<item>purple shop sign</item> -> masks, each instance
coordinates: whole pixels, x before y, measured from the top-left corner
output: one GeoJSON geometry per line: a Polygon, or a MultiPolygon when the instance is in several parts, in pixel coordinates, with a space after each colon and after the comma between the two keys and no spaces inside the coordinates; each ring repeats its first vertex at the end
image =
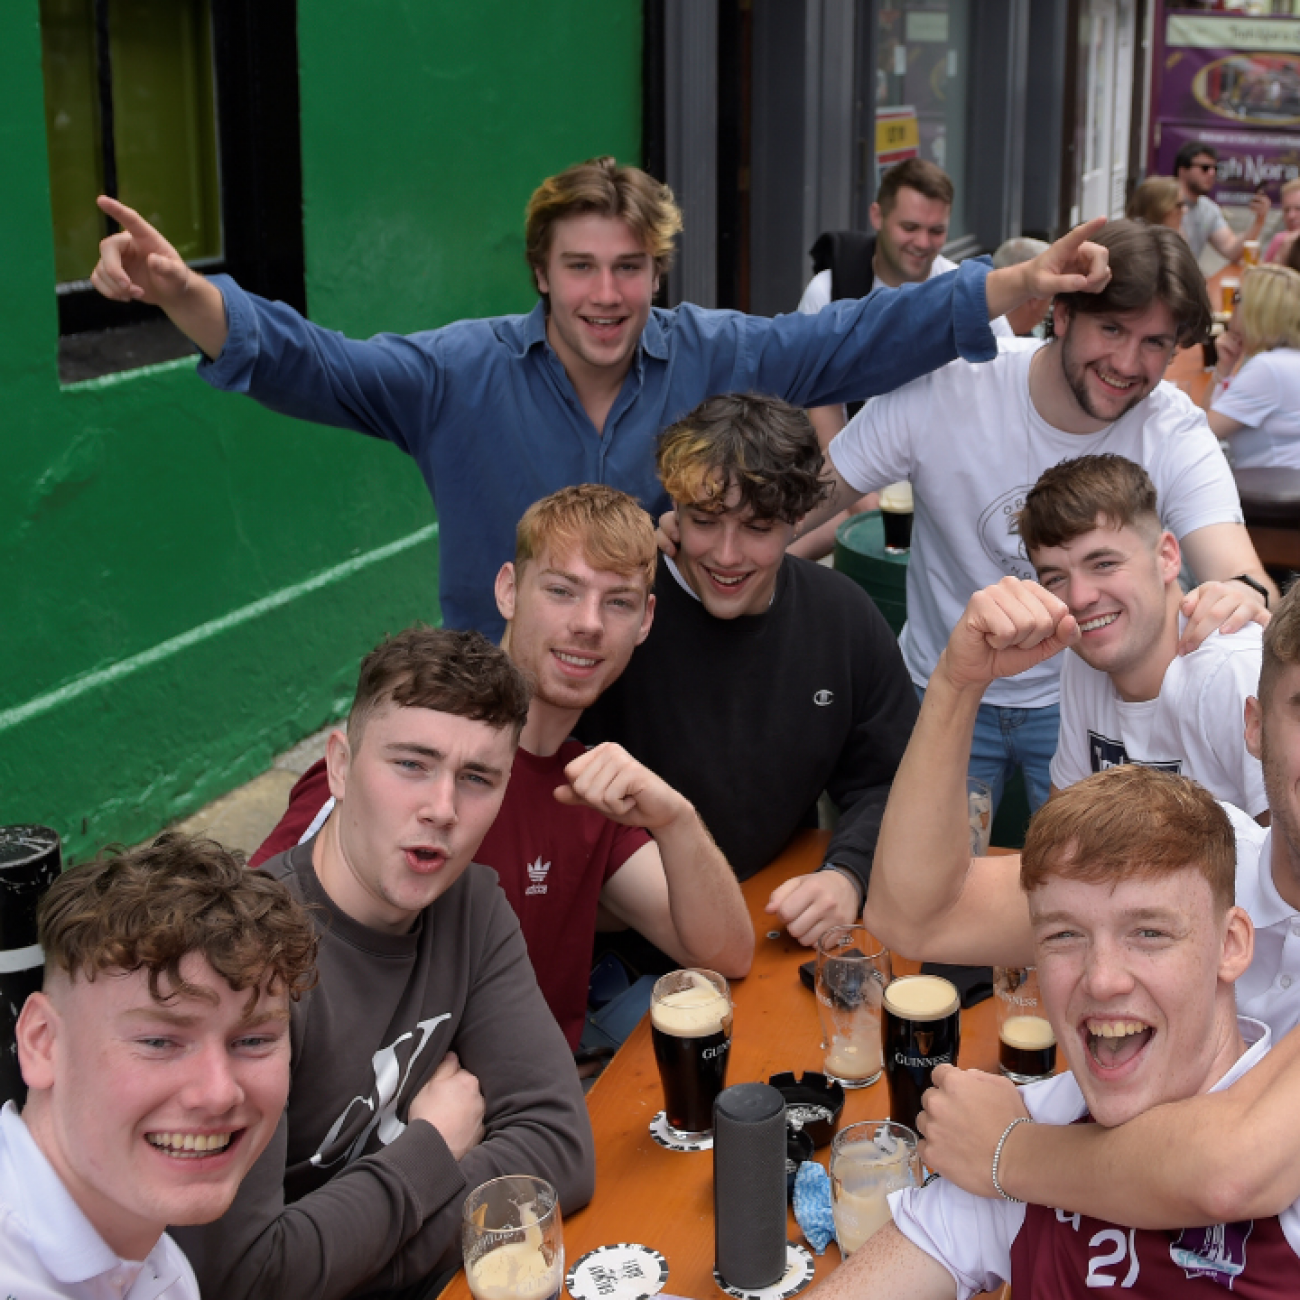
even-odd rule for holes
{"type": "Polygon", "coordinates": [[[1241,130],[1206,129],[1194,123],[1161,121],[1157,125],[1156,174],[1172,175],[1175,155],[1184,144],[1196,141],[1212,146],[1218,155],[1217,183],[1212,196],[1217,203],[1230,206],[1248,204],[1258,185],[1263,182],[1275,205],[1280,201],[1279,191],[1282,183],[1300,176],[1300,131],[1293,133],[1241,130]]]}
{"type": "Polygon", "coordinates": [[[1161,119],[1223,127],[1276,129],[1300,125],[1300,22],[1294,19],[1250,18],[1238,15],[1172,14],[1166,17],[1159,58],[1158,115],[1161,119]]]}

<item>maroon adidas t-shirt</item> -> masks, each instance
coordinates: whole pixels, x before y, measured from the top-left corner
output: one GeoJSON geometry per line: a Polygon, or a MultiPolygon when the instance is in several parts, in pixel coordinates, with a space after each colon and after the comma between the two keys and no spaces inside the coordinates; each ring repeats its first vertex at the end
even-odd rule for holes
{"type": "MultiPolygon", "coordinates": [[[[541,991],[573,1050],[578,1044],[584,1024],[598,901],[605,882],[651,838],[644,830],[622,826],[592,809],[566,806],[555,801],[553,791],[565,782],[564,767],[585,751],[580,743],[568,740],[555,755],[545,759],[518,749],[502,808],[474,860],[494,869],[520,924],[541,991]]],[[[306,771],[293,788],[285,815],[249,861],[252,867],[297,844],[330,796],[324,759],[306,771]]]]}

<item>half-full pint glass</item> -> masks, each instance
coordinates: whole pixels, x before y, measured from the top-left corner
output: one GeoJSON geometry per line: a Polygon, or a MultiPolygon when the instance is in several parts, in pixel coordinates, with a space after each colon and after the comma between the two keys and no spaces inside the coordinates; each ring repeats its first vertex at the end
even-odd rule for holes
{"type": "Polygon", "coordinates": [[[956,989],[950,981],[936,976],[918,975],[895,978],[884,990],[882,1025],[884,1068],[890,1096],[890,1119],[915,1131],[923,1093],[929,1086],[936,1065],[957,1063],[960,1035],[960,1000],[956,989]]]}
{"type": "Polygon", "coordinates": [[[733,1019],[728,986],[725,978],[712,971],[689,969],[672,972],[660,978],[653,989],[651,1009],[652,1042],[664,1092],[666,1118],[669,1129],[686,1140],[706,1136],[713,1131],[713,1103],[725,1085],[733,1019]]]}
{"type": "Polygon", "coordinates": [[[999,1067],[1002,1074],[1018,1084],[1027,1084],[1052,1075],[1056,1066],[1056,1040],[1052,1029],[1043,1012],[1036,968],[994,968],[994,987],[997,1000],[997,1015],[999,1035],[999,1067]]]}

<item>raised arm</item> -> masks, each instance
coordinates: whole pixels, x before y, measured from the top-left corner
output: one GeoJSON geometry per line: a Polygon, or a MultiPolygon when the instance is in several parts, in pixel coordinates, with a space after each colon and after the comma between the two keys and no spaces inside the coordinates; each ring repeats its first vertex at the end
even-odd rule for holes
{"type": "Polygon", "coordinates": [[[1000,583],[975,594],[955,628],[928,685],[921,711],[886,807],[867,898],[865,923],[889,948],[910,958],[968,964],[1026,965],[1032,960],[1032,939],[1027,906],[1020,888],[1018,855],[971,859],[965,782],[975,721],[984,690],[991,681],[1024,671],[1078,640],[1078,626],[1065,604],[1036,584],[1005,577],[1000,583]]]}
{"type": "Polygon", "coordinates": [[[92,285],[105,297],[120,302],[140,301],[159,306],[179,329],[209,357],[216,359],[224,345],[228,328],[221,291],[203,276],[190,268],[160,232],[131,208],[105,195],[96,200],[100,209],[123,228],[100,243],[100,258],[91,276],[92,285]]]}
{"type": "MultiPolygon", "coordinates": [[[[1160,1230],[1259,1219],[1279,1214],[1300,1198],[1300,1050],[1300,1033],[1292,1031],[1252,1070],[1225,1090],[1154,1108],[1121,1126],[1021,1124],[1010,1133],[999,1163],[999,1180],[1008,1194],[1039,1205],[1062,1208],[1133,1227],[1160,1230]]],[[[925,1096],[925,1163],[948,1180],[976,1195],[995,1196],[990,1173],[995,1144],[1011,1119],[1026,1112],[1008,1081],[945,1068],[936,1072],[936,1089],[925,1096]]]]}
{"type": "Polygon", "coordinates": [[[620,824],[644,827],[654,836],[654,843],[639,848],[606,883],[601,895],[602,905],[683,965],[713,969],[731,979],[746,975],[752,963],[755,936],[737,879],[690,802],[618,745],[607,741],[577,758],[564,769],[570,784],[555,791],[560,803],[589,805],[620,824]]]}
{"type": "Polygon", "coordinates": [[[989,319],[995,320],[1032,299],[1039,298],[1051,299],[1058,294],[1081,292],[1099,292],[1110,280],[1107,249],[1088,241],[1105,223],[1105,218],[1096,218],[1076,227],[1031,261],[993,271],[988,276],[985,288],[989,319]]]}
{"type": "Polygon", "coordinates": [[[1271,200],[1267,194],[1259,192],[1252,197],[1249,205],[1252,216],[1251,225],[1239,235],[1235,234],[1226,223],[1217,227],[1208,240],[1218,253],[1228,262],[1238,262],[1243,255],[1245,243],[1250,240],[1258,240],[1271,207],[1271,200]]]}

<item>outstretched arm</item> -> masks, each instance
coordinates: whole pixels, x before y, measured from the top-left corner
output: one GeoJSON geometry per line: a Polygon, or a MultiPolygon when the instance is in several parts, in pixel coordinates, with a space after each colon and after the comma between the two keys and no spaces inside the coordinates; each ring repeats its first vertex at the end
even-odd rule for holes
{"type": "Polygon", "coordinates": [[[868,892],[864,922],[889,948],[911,958],[968,964],[1026,965],[1032,962],[1032,939],[1026,902],[1019,886],[1019,856],[971,859],[965,782],[975,722],[983,692],[991,681],[1024,671],[1078,640],[1078,627],[1064,603],[1035,583],[1008,578],[972,597],[930,679],[918,720],[892,788],[885,812],[868,892]]]}
{"type": "Polygon", "coordinates": [[[105,195],[96,200],[101,210],[123,228],[100,243],[100,258],[91,276],[92,285],[104,296],[120,302],[140,301],[159,306],[177,326],[209,357],[215,359],[224,347],[227,331],[224,302],[220,290],[203,276],[189,268],[171,244],[152,225],[131,208],[105,195]]]}
{"type": "MultiPolygon", "coordinates": [[[[1097,1125],[1018,1125],[1007,1139],[999,1165],[999,1180],[1008,1194],[1041,1205],[1062,1208],[1133,1227],[1160,1230],[1264,1218],[1279,1214],[1300,1197],[1300,1110],[1294,1102],[1300,1091],[1300,1033],[1291,1032],[1256,1066],[1227,1089],[1154,1108],[1111,1130],[1097,1125]]],[[[924,1158],[928,1166],[964,1190],[983,1196],[995,1196],[990,1173],[995,1143],[1013,1118],[1026,1114],[1017,1092],[1003,1079],[941,1067],[925,1100],[925,1115],[919,1122],[925,1138],[924,1158]]]]}
{"type": "Polygon", "coordinates": [[[713,969],[731,979],[746,975],[752,963],[754,944],[752,924],[737,879],[690,802],[617,744],[605,742],[572,761],[565,769],[570,784],[556,790],[557,801],[592,807],[621,824],[645,827],[654,837],[654,843],[643,846],[609,879],[601,893],[601,904],[683,965],[713,969]]]}
{"type": "Polygon", "coordinates": [[[1209,241],[1218,253],[1228,262],[1237,262],[1242,258],[1246,241],[1258,239],[1271,206],[1271,199],[1263,192],[1254,194],[1249,205],[1252,215],[1251,225],[1238,236],[1226,224],[1219,226],[1211,235],[1209,241]]]}

